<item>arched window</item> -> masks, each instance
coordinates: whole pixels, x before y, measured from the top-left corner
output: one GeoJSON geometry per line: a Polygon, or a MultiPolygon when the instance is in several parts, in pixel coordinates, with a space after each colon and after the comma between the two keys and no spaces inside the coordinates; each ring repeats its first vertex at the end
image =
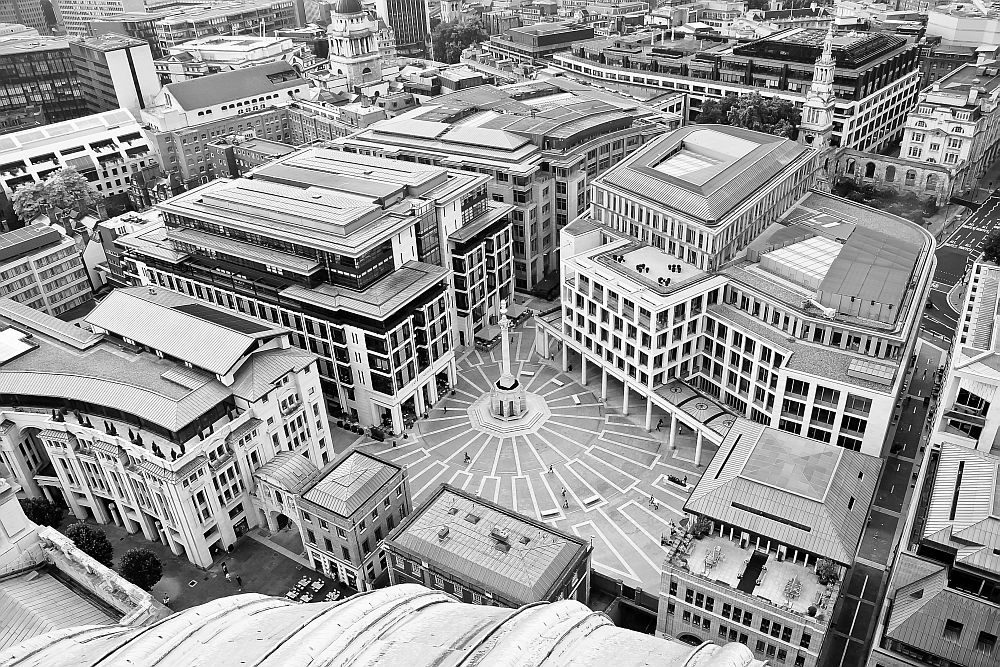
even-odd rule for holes
{"type": "Polygon", "coordinates": [[[960,134],[964,133],[964,128],[960,126],[953,126],[952,131],[952,132],[960,134]]]}
{"type": "Polygon", "coordinates": [[[915,126],[919,128],[923,128],[927,127],[926,122],[921,120],[917,121],[916,120],[915,126]]]}
{"type": "Polygon", "coordinates": [[[927,175],[925,183],[925,191],[934,191],[936,186],[937,175],[932,173],[927,175]]]}
{"type": "Polygon", "coordinates": [[[865,166],[865,178],[873,178],[875,174],[876,167],[875,163],[871,162],[867,162],[865,166]]]}
{"type": "Polygon", "coordinates": [[[855,174],[856,168],[856,161],[849,158],[846,165],[846,173],[851,175],[855,174]]]}
{"type": "Polygon", "coordinates": [[[916,171],[911,169],[906,172],[905,179],[905,185],[909,186],[913,186],[916,181],[916,171]]]}
{"type": "Polygon", "coordinates": [[[896,174],[896,168],[893,166],[887,166],[885,172],[885,178],[884,176],[886,182],[894,182],[896,174]]]}

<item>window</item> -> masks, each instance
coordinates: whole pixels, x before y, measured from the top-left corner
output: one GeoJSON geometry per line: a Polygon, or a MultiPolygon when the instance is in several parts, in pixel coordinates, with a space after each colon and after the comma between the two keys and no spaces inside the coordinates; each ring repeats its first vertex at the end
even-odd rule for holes
{"type": "Polygon", "coordinates": [[[992,653],[995,648],[997,641],[997,636],[981,630],[977,639],[976,650],[986,653],[992,653]]]}
{"type": "Polygon", "coordinates": [[[330,539],[328,538],[324,538],[324,542],[325,548],[328,552],[332,552],[333,550],[333,545],[330,539]]]}
{"type": "Polygon", "coordinates": [[[307,539],[310,544],[316,544],[316,541],[314,533],[310,530],[305,531],[307,535],[307,539]]]}
{"type": "Polygon", "coordinates": [[[362,532],[365,530],[366,526],[365,522],[363,519],[359,522],[358,527],[358,532],[362,532]]]}
{"type": "Polygon", "coordinates": [[[310,514],[306,512],[302,511],[302,518],[307,522],[312,523],[312,519],[310,514]]]}
{"type": "Polygon", "coordinates": [[[350,559],[350,553],[346,546],[342,546],[342,555],[344,559],[349,561],[350,559]]]}
{"type": "Polygon", "coordinates": [[[963,628],[963,624],[948,618],[945,623],[943,637],[948,640],[958,642],[960,639],[963,628]]]}
{"type": "Polygon", "coordinates": [[[362,541],[362,551],[363,555],[367,555],[371,551],[369,542],[367,538],[366,539],[362,541]]]}
{"type": "Polygon", "coordinates": [[[339,527],[336,527],[336,531],[338,536],[342,539],[346,539],[347,535],[343,528],[339,527]]]}
{"type": "Polygon", "coordinates": [[[800,646],[803,648],[808,649],[810,645],[811,639],[811,635],[807,633],[803,633],[800,642],[800,646]]]}
{"type": "Polygon", "coordinates": [[[372,510],[371,515],[372,520],[374,521],[378,519],[378,511],[377,507],[372,510]]]}

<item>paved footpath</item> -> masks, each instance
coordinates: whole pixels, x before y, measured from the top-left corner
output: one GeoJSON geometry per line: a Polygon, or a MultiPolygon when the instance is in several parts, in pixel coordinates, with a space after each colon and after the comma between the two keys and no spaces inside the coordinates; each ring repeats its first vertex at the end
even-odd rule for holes
{"type": "MultiPolygon", "coordinates": [[[[665,550],[660,544],[661,536],[670,532],[670,523],[682,519],[682,506],[700,477],[700,469],[693,464],[695,442],[690,434],[678,437],[676,457],[669,450],[666,431],[647,433],[638,420],[645,414],[636,408],[628,418],[599,400],[600,375],[585,387],[579,384],[580,374],[566,373],[534,351],[535,328],[532,319],[512,333],[513,367],[527,391],[543,398],[551,415],[524,434],[501,438],[480,430],[470,419],[469,410],[499,377],[500,346],[488,353],[471,351],[459,361],[456,394],[445,397],[407,432],[408,438],[389,442],[362,441],[360,447],[407,467],[414,504],[418,505],[440,484],[446,482],[570,532],[594,540],[593,568],[624,583],[656,594],[665,550]],[[688,479],[686,489],[667,480],[667,475],[688,479]]],[[[702,461],[710,461],[716,448],[706,445],[702,461]]]]}

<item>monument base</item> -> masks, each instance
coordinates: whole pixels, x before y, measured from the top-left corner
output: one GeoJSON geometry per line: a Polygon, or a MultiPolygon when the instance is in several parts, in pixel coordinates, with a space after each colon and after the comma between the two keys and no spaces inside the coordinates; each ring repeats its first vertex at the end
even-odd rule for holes
{"type": "Polygon", "coordinates": [[[527,411],[527,407],[524,389],[515,382],[513,387],[505,388],[498,385],[493,388],[490,395],[490,415],[495,419],[506,421],[515,421],[523,418],[527,411]]]}

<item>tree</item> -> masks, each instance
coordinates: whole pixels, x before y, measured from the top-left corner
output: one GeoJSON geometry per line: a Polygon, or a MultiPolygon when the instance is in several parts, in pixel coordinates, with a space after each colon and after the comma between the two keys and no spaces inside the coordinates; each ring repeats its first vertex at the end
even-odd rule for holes
{"type": "Polygon", "coordinates": [[[817,563],[816,568],[816,574],[820,584],[825,585],[832,584],[839,580],[839,567],[832,561],[822,557],[817,563]]]}
{"type": "Polygon", "coordinates": [[[43,498],[29,498],[20,500],[21,506],[27,518],[36,524],[44,526],[56,527],[60,522],[63,515],[63,509],[43,498]]]}
{"type": "Polygon", "coordinates": [[[985,260],[996,264],[1000,264],[1000,228],[991,232],[985,239],[983,247],[983,256],[985,260]]]}
{"type": "Polygon", "coordinates": [[[473,44],[485,41],[488,37],[482,23],[477,19],[472,19],[438,24],[432,32],[433,57],[437,60],[447,63],[458,63],[463,50],[473,44]]]}
{"type": "Polygon", "coordinates": [[[127,580],[148,592],[162,577],[162,563],[152,551],[142,548],[132,548],[125,552],[119,563],[119,572],[127,580]]]}
{"type": "Polygon", "coordinates": [[[764,98],[757,92],[742,96],[730,95],[719,101],[712,100],[705,103],[697,119],[698,124],[717,123],[731,125],[793,139],[797,136],[801,113],[790,101],[780,99],[764,98]]]}
{"type": "Polygon", "coordinates": [[[17,188],[12,198],[14,211],[26,224],[50,208],[57,208],[63,210],[85,211],[96,204],[100,196],[91,184],[73,168],[65,167],[55,172],[43,182],[27,184],[17,188]]]}
{"type": "Polygon", "coordinates": [[[68,527],[65,533],[75,544],[82,551],[109,568],[113,566],[113,547],[105,534],[102,530],[83,523],[75,523],[68,527]]]}
{"type": "Polygon", "coordinates": [[[711,520],[703,516],[699,516],[692,524],[690,528],[690,534],[696,538],[700,538],[709,533],[712,528],[711,520]]]}

